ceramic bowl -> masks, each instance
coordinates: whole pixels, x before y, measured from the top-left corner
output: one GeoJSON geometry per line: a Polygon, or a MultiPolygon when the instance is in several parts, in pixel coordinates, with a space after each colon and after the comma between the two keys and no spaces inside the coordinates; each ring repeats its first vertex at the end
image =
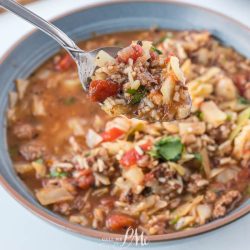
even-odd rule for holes
{"type": "MultiPolygon", "coordinates": [[[[80,41],[89,38],[93,32],[100,34],[120,31],[144,29],[149,28],[156,25],[162,28],[178,30],[197,30],[204,29],[208,30],[224,43],[233,47],[246,56],[250,57],[250,30],[238,22],[225,16],[210,10],[192,5],[177,2],[159,1],[126,1],[122,2],[109,2],[80,9],[62,16],[54,20],[54,24],[63,30],[76,41],[80,41]]],[[[66,220],[39,204],[31,193],[24,185],[15,173],[7,150],[6,133],[6,122],[5,115],[8,102],[8,92],[14,88],[14,80],[18,78],[23,78],[27,77],[38,67],[59,50],[58,44],[41,32],[36,31],[29,34],[16,43],[5,55],[0,62],[0,84],[1,89],[0,96],[0,182],[18,202],[43,219],[64,229],[86,237],[90,237],[122,240],[123,236],[91,229],[70,223],[66,220]]],[[[247,214],[250,210],[250,200],[246,200],[242,205],[223,218],[212,222],[200,227],[188,230],[163,235],[149,236],[147,240],[154,241],[161,241],[181,238],[199,234],[220,227],[237,219],[247,214]]]]}

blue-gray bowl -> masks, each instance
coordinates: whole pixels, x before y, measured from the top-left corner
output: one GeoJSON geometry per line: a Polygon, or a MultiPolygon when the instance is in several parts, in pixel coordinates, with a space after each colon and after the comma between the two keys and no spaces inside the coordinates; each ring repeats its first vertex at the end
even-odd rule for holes
{"type": "MultiPolygon", "coordinates": [[[[233,47],[238,51],[248,57],[250,57],[250,31],[247,27],[232,19],[210,10],[192,5],[178,2],[156,1],[136,1],[112,2],[91,6],[69,13],[58,18],[53,23],[64,31],[76,41],[80,41],[89,38],[94,31],[99,34],[119,31],[145,29],[156,25],[162,28],[178,30],[204,29],[209,31],[224,43],[233,47]]],[[[80,235],[91,237],[122,240],[123,236],[106,232],[102,232],[95,230],[72,224],[39,204],[31,193],[24,185],[14,171],[10,158],[8,154],[6,136],[6,121],[5,116],[8,100],[8,92],[14,88],[14,80],[18,78],[26,78],[38,67],[59,50],[58,44],[39,31],[35,31],[25,37],[14,45],[5,55],[1,60],[0,69],[0,82],[1,86],[0,101],[0,182],[10,193],[14,198],[34,213],[46,220],[62,228],[80,235]]],[[[154,241],[158,241],[182,238],[206,232],[231,222],[250,212],[250,200],[246,200],[243,204],[224,218],[214,221],[203,226],[185,231],[172,233],[163,235],[149,236],[147,240],[154,241]]]]}

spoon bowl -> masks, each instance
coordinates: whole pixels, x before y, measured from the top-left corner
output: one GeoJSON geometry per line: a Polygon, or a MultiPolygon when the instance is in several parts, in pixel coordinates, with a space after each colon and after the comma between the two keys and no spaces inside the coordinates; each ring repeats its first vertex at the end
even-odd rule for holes
{"type": "Polygon", "coordinates": [[[87,53],[80,49],[76,53],[72,54],[71,52],[71,55],[75,61],[77,65],[78,68],[79,78],[81,82],[83,88],[86,92],[88,89],[88,82],[89,84],[88,78],[93,75],[94,71],[96,67],[95,63],[95,59],[98,52],[102,50],[109,54],[110,56],[115,57],[120,49],[122,48],[116,47],[103,47],[87,52],[87,53]]]}

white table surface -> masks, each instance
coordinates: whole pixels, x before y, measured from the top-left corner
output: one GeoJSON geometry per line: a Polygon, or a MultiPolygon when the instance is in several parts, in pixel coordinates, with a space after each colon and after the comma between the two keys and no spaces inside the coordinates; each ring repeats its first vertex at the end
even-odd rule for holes
{"type": "MultiPolygon", "coordinates": [[[[129,247],[117,247],[112,244],[108,245],[103,242],[98,242],[81,238],[70,234],[59,229],[43,221],[24,208],[17,202],[0,186],[0,249],[13,250],[48,250],[52,249],[69,250],[80,250],[90,249],[94,250],[103,249],[126,249],[129,247]]],[[[177,241],[167,242],[159,244],[150,244],[145,248],[155,249],[184,250],[188,249],[197,250],[243,250],[250,248],[250,214],[234,223],[212,232],[199,236],[177,241]]],[[[181,0],[184,2],[190,2],[219,11],[240,21],[250,27],[250,0],[181,0]]],[[[32,29],[32,26],[12,14],[6,13],[0,16],[0,28],[1,32],[0,39],[0,58],[8,48],[17,40],[32,29]]],[[[51,19],[58,15],[88,4],[98,2],[102,0],[44,0],[28,5],[29,8],[46,19],[51,19]]],[[[132,249],[139,248],[134,246],[132,249]]]]}

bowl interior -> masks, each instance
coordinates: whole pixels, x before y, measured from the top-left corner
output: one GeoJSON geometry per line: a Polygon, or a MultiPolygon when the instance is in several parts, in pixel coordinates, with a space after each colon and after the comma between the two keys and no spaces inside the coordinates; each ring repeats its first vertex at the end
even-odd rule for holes
{"type": "MultiPolygon", "coordinates": [[[[91,37],[93,32],[100,34],[119,31],[145,29],[155,26],[159,26],[161,28],[177,30],[208,30],[225,44],[232,46],[238,51],[248,57],[250,57],[250,48],[249,44],[250,36],[250,32],[247,28],[232,20],[216,13],[208,10],[190,5],[182,4],[175,2],[142,1],[144,2],[125,2],[105,4],[76,11],[56,19],[53,23],[63,30],[76,41],[80,41],[91,37]]],[[[36,31],[26,37],[12,48],[2,60],[0,68],[0,82],[1,86],[0,101],[0,175],[5,187],[13,194],[15,198],[31,209],[34,212],[65,228],[81,233],[88,236],[100,237],[97,231],[86,229],[76,225],[72,225],[49,210],[41,206],[35,199],[31,193],[24,185],[17,176],[14,171],[7,151],[6,134],[6,123],[5,116],[8,100],[8,92],[14,88],[14,80],[18,78],[23,78],[27,77],[39,66],[60,49],[59,45],[40,31],[36,31]]],[[[210,230],[221,225],[229,222],[246,213],[250,205],[250,201],[248,200],[230,214],[231,219],[223,221],[223,219],[210,223],[202,228],[189,230],[188,233],[174,233],[167,236],[152,236],[151,240],[158,240],[173,239],[191,235],[210,230]]],[[[106,233],[108,237],[112,234],[106,233]]]]}

